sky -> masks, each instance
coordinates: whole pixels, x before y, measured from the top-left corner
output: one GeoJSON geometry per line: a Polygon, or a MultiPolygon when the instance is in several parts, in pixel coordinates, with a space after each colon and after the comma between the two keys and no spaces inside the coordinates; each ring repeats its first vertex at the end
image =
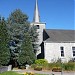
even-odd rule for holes
{"type": "MultiPolygon", "coordinates": [[[[75,5],[74,7],[75,1],[75,0],[38,0],[38,4],[40,17],[41,22],[46,23],[46,29],[62,29],[71,30],[75,30],[75,18],[74,20],[75,14],[74,16],[75,9],[74,11],[75,7],[74,9],[75,5]]],[[[20,9],[21,11],[29,16],[29,21],[32,22],[33,20],[34,12],[35,4],[35,0],[0,0],[0,15],[4,17],[6,18],[4,19],[7,19],[11,13],[12,12],[17,9],[20,9]]]]}

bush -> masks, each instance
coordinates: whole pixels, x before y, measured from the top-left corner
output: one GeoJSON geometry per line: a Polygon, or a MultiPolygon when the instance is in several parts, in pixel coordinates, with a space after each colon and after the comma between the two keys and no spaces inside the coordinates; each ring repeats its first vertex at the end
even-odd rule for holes
{"type": "Polygon", "coordinates": [[[62,71],[61,67],[53,67],[52,71],[57,72],[61,72],[62,71]]]}
{"type": "Polygon", "coordinates": [[[75,71],[75,62],[62,63],[62,65],[60,62],[52,63],[47,63],[43,64],[42,62],[37,62],[36,64],[32,64],[31,67],[31,68],[35,68],[37,66],[42,66],[42,70],[53,70],[54,67],[60,68],[59,67],[63,69],[61,70],[68,71],[75,71]]]}
{"type": "Polygon", "coordinates": [[[39,60],[35,60],[35,64],[43,66],[44,65],[48,64],[48,61],[44,59],[37,59],[39,60]]]}
{"type": "Polygon", "coordinates": [[[42,66],[38,66],[34,67],[34,70],[41,71],[42,70],[42,66]]]}
{"type": "Polygon", "coordinates": [[[67,63],[64,63],[63,68],[65,69],[63,70],[73,71],[75,68],[75,63],[71,63],[73,62],[69,63],[71,62],[67,63]]]}
{"type": "Polygon", "coordinates": [[[48,64],[48,61],[44,59],[38,59],[35,61],[36,67],[34,64],[34,69],[40,71],[38,70],[46,69],[48,64]]]}
{"type": "Polygon", "coordinates": [[[36,67],[37,65],[36,64],[32,64],[31,67],[32,68],[36,67]]]}
{"type": "Polygon", "coordinates": [[[61,63],[48,63],[48,68],[46,69],[51,70],[55,67],[61,67],[61,63]]]}

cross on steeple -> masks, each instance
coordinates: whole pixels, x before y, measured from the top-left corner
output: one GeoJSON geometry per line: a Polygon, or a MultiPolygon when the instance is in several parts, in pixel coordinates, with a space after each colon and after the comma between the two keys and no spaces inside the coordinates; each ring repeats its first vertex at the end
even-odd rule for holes
{"type": "Polygon", "coordinates": [[[35,8],[34,13],[33,23],[34,22],[40,22],[39,12],[38,7],[38,0],[36,0],[35,8]]]}

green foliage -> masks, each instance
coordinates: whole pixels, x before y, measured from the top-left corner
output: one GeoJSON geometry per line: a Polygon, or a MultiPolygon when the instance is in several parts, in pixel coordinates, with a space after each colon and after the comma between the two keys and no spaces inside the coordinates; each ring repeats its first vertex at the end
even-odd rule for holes
{"type": "Polygon", "coordinates": [[[16,9],[15,11],[11,13],[8,19],[8,23],[14,23],[23,24],[28,20],[28,16],[25,14],[23,14],[23,11],[22,13],[20,9],[16,9]]]}
{"type": "MultiPolygon", "coordinates": [[[[60,69],[60,72],[62,67],[62,70],[67,71],[75,71],[75,62],[61,63],[63,64],[56,62],[58,63],[47,63],[44,65],[39,65],[43,67],[42,68],[43,70],[47,70],[58,69],[60,69]]],[[[33,64],[32,63],[31,68],[36,68],[34,67],[39,66],[37,64],[33,64]]]]}
{"type": "Polygon", "coordinates": [[[31,39],[28,33],[25,33],[25,37],[23,41],[21,52],[19,54],[19,60],[18,58],[19,65],[21,65],[30,64],[34,62],[36,58],[35,59],[35,54],[34,54],[32,45],[31,40],[31,39]]]}
{"type": "Polygon", "coordinates": [[[35,59],[35,64],[39,65],[43,65],[48,64],[48,61],[44,59],[37,59],[36,61],[35,59]]]}
{"type": "Polygon", "coordinates": [[[41,71],[42,70],[42,66],[38,66],[34,67],[34,70],[41,71]]]}
{"type": "Polygon", "coordinates": [[[35,55],[38,49],[38,46],[40,45],[37,44],[38,40],[38,34],[36,26],[32,25],[34,26],[30,27],[30,35],[32,40],[32,44],[35,55]]]}
{"type": "Polygon", "coordinates": [[[7,65],[10,59],[10,52],[8,47],[9,37],[7,30],[6,23],[4,19],[5,18],[2,18],[0,24],[0,65],[7,65]]]}
{"type": "Polygon", "coordinates": [[[71,62],[67,63],[64,63],[63,65],[63,69],[66,70],[71,71],[75,70],[75,62],[71,62]]]}
{"type": "Polygon", "coordinates": [[[52,70],[54,72],[61,72],[62,70],[62,68],[60,67],[53,67],[52,70]]]}
{"type": "Polygon", "coordinates": [[[22,11],[18,9],[16,10],[10,14],[10,15],[7,21],[8,28],[9,32],[8,30],[10,37],[10,44],[11,56],[11,60],[15,61],[15,63],[17,63],[22,66],[26,64],[29,64],[33,63],[36,57],[35,57],[33,45],[33,39],[34,39],[32,34],[33,34],[35,33],[32,33],[36,31],[31,27],[29,22],[28,21],[28,16],[22,12],[20,12],[22,11]]]}

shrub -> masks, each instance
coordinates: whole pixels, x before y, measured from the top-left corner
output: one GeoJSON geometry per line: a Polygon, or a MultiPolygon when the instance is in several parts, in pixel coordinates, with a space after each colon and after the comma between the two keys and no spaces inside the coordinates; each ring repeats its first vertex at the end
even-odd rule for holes
{"type": "Polygon", "coordinates": [[[51,70],[55,67],[61,67],[61,63],[48,63],[48,70],[51,70]]]}
{"type": "Polygon", "coordinates": [[[67,63],[64,63],[63,68],[64,66],[64,70],[70,70],[68,71],[72,70],[73,71],[75,67],[75,65],[74,67],[75,63],[71,63],[73,62],[69,63],[71,62],[67,63]]]}
{"type": "Polygon", "coordinates": [[[44,59],[37,59],[39,60],[35,60],[35,64],[43,66],[44,65],[48,64],[48,61],[44,59]]]}
{"type": "Polygon", "coordinates": [[[32,64],[31,67],[32,68],[35,70],[40,71],[42,70],[42,66],[40,66],[36,64],[32,64]]]}
{"type": "Polygon", "coordinates": [[[61,70],[71,71],[75,71],[75,62],[62,63],[62,65],[60,62],[52,63],[45,63],[45,65],[39,62],[40,63],[37,62],[36,64],[33,64],[32,63],[31,68],[35,68],[36,66],[42,66],[42,70],[51,70],[55,67],[59,67],[63,69],[61,70]],[[41,65],[41,64],[42,64],[43,65],[41,65]]]}
{"type": "Polygon", "coordinates": [[[61,67],[53,67],[52,71],[57,72],[61,72],[62,71],[61,67]]]}
{"type": "Polygon", "coordinates": [[[36,67],[37,65],[36,64],[32,64],[31,67],[32,68],[36,67]]]}
{"type": "Polygon", "coordinates": [[[41,71],[42,70],[42,66],[38,66],[34,67],[34,70],[41,71]]]}
{"type": "Polygon", "coordinates": [[[37,59],[35,62],[36,66],[34,68],[35,70],[39,70],[46,69],[48,65],[48,61],[44,59],[37,59]]]}

